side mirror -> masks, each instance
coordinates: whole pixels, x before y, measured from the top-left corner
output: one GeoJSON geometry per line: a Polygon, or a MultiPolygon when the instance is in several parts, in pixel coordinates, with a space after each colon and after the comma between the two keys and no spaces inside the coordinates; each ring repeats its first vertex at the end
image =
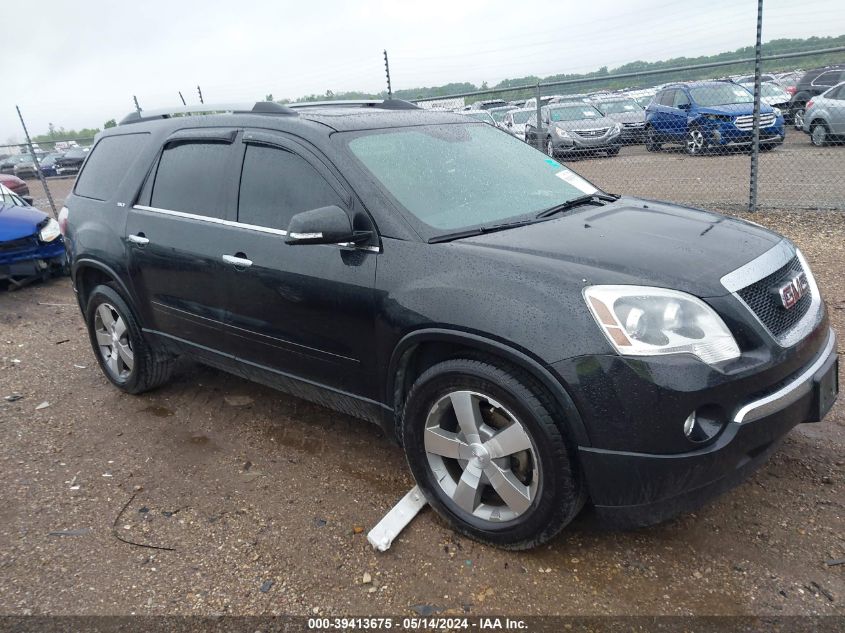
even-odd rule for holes
{"type": "Polygon", "coordinates": [[[513,125],[512,121],[508,120],[507,122],[506,120],[506,126],[508,127],[512,127],[513,125]]]}
{"type": "Polygon", "coordinates": [[[33,197],[29,195],[24,195],[26,196],[21,196],[21,198],[27,205],[32,206],[33,206],[34,201],[33,197]]]}
{"type": "Polygon", "coordinates": [[[367,241],[371,236],[371,231],[353,231],[352,223],[347,212],[337,206],[332,205],[298,213],[291,218],[288,228],[285,242],[290,245],[356,243],[367,241]]]}
{"type": "Polygon", "coordinates": [[[678,105],[678,108],[685,111],[689,111],[691,106],[690,105],[689,103],[682,103],[678,105]]]}

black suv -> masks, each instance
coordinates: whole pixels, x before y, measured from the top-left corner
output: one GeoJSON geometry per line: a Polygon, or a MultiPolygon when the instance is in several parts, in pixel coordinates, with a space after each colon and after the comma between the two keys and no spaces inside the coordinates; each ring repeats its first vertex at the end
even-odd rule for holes
{"type": "Polygon", "coordinates": [[[464,534],[502,547],[525,548],[545,542],[572,520],[587,500],[616,525],[648,524],[688,509],[735,484],[770,455],[781,438],[797,423],[821,420],[832,404],[838,388],[835,336],[807,261],[789,241],[756,225],[688,207],[604,193],[560,163],[501,131],[463,116],[419,109],[402,101],[288,107],[271,104],[217,109],[203,116],[131,115],[99,136],[60,215],[73,265],[73,280],[95,355],[108,379],[124,392],[139,393],[166,382],[175,358],[183,355],[378,424],[403,446],[412,472],[431,505],[464,534]]]}
{"type": "Polygon", "coordinates": [[[807,102],[813,97],[826,91],[833,86],[845,80],[845,64],[839,64],[807,71],[800,79],[795,87],[795,91],[790,101],[789,112],[796,129],[803,130],[804,114],[807,102]]]}

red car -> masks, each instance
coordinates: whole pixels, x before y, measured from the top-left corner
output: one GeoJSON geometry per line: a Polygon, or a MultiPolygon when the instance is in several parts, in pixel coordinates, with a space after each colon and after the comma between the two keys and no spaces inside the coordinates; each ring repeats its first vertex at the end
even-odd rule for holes
{"type": "Polygon", "coordinates": [[[0,184],[6,187],[14,193],[22,197],[30,194],[27,183],[23,180],[13,175],[4,174],[0,174],[0,184]]]}

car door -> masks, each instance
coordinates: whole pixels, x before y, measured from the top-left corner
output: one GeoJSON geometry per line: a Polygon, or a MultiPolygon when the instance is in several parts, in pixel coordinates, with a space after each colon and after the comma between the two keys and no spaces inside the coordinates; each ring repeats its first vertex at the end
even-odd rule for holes
{"type": "Polygon", "coordinates": [[[658,135],[662,138],[668,138],[669,134],[669,111],[673,102],[674,96],[674,90],[664,90],[656,95],[648,107],[649,115],[649,123],[658,135]]]}
{"type": "Polygon", "coordinates": [[[677,139],[683,139],[686,135],[688,114],[690,106],[690,101],[684,90],[675,88],[671,107],[667,107],[668,126],[669,135],[677,139]]]}
{"type": "Polygon", "coordinates": [[[235,196],[237,180],[236,130],[230,129],[181,130],[167,139],[147,178],[137,202],[128,213],[126,229],[130,277],[140,300],[144,325],[214,361],[222,353],[234,357],[224,332],[231,284],[237,282],[237,270],[222,257],[230,253],[228,221],[235,219],[235,196]]]}
{"type": "Polygon", "coordinates": [[[838,135],[845,135],[845,84],[842,84],[826,95],[825,99],[827,103],[829,112],[829,121],[831,134],[838,135]]]}
{"type": "Polygon", "coordinates": [[[374,397],[374,288],[378,239],[361,247],[330,245],[286,245],[286,229],[293,214],[334,204],[349,211],[356,229],[373,230],[372,222],[338,177],[316,153],[298,142],[272,132],[245,133],[241,150],[243,156],[238,199],[238,222],[230,238],[231,249],[242,251],[252,264],[241,272],[234,292],[229,324],[245,371],[274,374],[279,379],[293,377],[343,392],[374,397]]]}

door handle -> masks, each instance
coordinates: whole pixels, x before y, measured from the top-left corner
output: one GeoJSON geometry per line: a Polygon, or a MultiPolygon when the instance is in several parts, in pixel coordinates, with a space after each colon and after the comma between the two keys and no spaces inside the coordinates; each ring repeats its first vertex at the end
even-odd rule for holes
{"type": "Polygon", "coordinates": [[[130,234],[127,238],[128,242],[142,246],[147,245],[151,241],[142,233],[136,234],[130,234]]]}
{"type": "Polygon", "coordinates": [[[238,253],[235,255],[223,255],[222,257],[223,261],[236,267],[237,268],[248,268],[254,263],[250,260],[242,253],[238,253]]]}

